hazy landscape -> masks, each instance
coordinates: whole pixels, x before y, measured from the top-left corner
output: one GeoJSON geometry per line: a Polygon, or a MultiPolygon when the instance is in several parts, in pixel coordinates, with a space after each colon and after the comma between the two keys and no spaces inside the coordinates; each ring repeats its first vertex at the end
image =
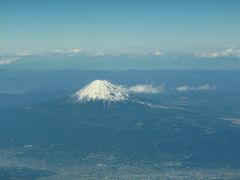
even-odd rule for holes
{"type": "Polygon", "coordinates": [[[1,89],[1,151],[1,177],[8,179],[15,177],[26,179],[32,179],[38,177],[44,179],[60,179],[81,177],[85,179],[98,178],[118,178],[122,179],[143,178],[157,179],[161,177],[168,178],[195,178],[200,179],[217,178],[236,179],[240,177],[239,168],[239,142],[238,138],[240,133],[239,124],[239,95],[240,85],[238,84],[240,75],[239,71],[173,71],[103,71],[99,72],[71,71],[44,72],[36,71],[1,71],[1,84],[5,84],[1,89]],[[129,93],[133,97],[146,104],[130,102],[111,102],[107,104],[97,101],[78,103],[74,102],[71,96],[80,89],[97,78],[106,79],[125,88],[153,82],[152,87],[158,90],[158,94],[144,93],[129,93]],[[194,78],[200,78],[201,82],[195,83],[194,78]],[[18,76],[24,74],[33,74],[30,76],[18,76]],[[32,85],[37,79],[38,85],[32,85]],[[45,76],[50,77],[46,81],[45,76]],[[154,105],[150,107],[147,103],[154,105]]]}
{"type": "Polygon", "coordinates": [[[142,0],[138,1],[118,0],[0,0],[0,180],[102,180],[207,180],[240,180],[240,41],[240,1],[234,0],[142,0]]]}

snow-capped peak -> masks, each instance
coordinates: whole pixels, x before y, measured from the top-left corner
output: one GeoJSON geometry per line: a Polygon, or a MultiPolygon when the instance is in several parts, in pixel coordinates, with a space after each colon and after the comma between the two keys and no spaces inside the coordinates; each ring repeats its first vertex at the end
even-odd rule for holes
{"type": "Polygon", "coordinates": [[[94,80],[94,81],[84,87],[75,93],[74,96],[76,98],[76,102],[79,102],[84,101],[84,102],[101,100],[102,101],[113,102],[126,101],[129,97],[129,96],[125,91],[124,89],[119,86],[113,84],[106,80],[94,80]]]}

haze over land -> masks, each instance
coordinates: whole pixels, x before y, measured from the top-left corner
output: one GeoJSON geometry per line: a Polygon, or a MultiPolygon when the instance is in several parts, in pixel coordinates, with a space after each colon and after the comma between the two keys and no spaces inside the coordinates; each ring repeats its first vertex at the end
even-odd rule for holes
{"type": "Polygon", "coordinates": [[[0,162],[0,180],[17,179],[70,180],[117,179],[128,180],[173,179],[203,179],[240,179],[240,53],[240,0],[142,0],[136,1],[124,0],[0,0],[0,162]]]}

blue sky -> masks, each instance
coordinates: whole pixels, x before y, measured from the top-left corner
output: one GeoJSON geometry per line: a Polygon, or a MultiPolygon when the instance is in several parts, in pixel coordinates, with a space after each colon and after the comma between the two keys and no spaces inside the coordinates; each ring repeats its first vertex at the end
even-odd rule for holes
{"type": "Polygon", "coordinates": [[[34,50],[46,50],[75,48],[88,49],[115,49],[138,48],[160,48],[164,50],[175,51],[184,51],[192,49],[221,48],[240,44],[240,25],[239,21],[240,13],[240,1],[236,0],[168,0],[144,0],[140,1],[118,0],[64,0],[66,1],[58,0],[0,0],[1,44],[0,51],[18,51],[27,49],[34,50]]]}
{"type": "Polygon", "coordinates": [[[124,69],[226,69],[240,69],[240,1],[236,0],[137,0],[53,0],[0,0],[0,66],[3,67],[49,67],[54,68],[58,67],[79,68],[88,69],[92,67],[99,69],[116,69],[120,67],[124,69]]]}

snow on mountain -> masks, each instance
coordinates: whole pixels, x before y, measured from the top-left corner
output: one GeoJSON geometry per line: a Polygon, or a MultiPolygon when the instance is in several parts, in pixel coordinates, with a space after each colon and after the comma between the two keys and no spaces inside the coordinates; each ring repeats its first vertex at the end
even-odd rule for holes
{"type": "Polygon", "coordinates": [[[175,107],[167,107],[163,106],[136,98],[135,97],[128,94],[128,89],[122,86],[113,84],[110,82],[106,80],[95,80],[90,83],[75,93],[73,94],[72,99],[75,103],[88,102],[94,102],[101,101],[109,103],[114,102],[126,102],[132,103],[136,105],[140,105],[144,107],[147,107],[157,109],[175,109],[175,107]]]}
{"type": "Polygon", "coordinates": [[[106,80],[94,80],[94,81],[84,87],[75,93],[73,96],[76,100],[76,102],[82,102],[80,101],[86,102],[93,101],[97,101],[116,102],[120,102],[128,100],[129,96],[127,92],[122,88],[119,86],[113,84],[106,80]]]}

